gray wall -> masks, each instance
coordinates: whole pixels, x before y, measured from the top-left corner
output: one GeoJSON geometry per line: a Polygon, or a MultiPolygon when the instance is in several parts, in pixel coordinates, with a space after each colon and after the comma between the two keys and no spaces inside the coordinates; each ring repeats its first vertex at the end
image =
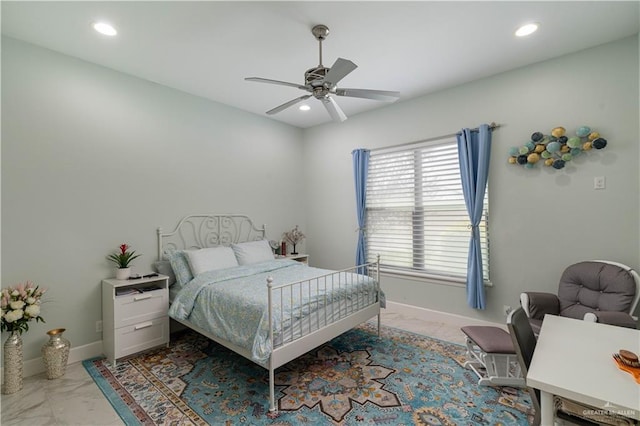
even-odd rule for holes
{"type": "Polygon", "coordinates": [[[355,198],[352,177],[351,152],[356,147],[376,148],[449,134],[460,129],[494,121],[502,125],[493,135],[490,175],[490,264],[493,287],[487,289],[487,310],[477,311],[467,307],[464,287],[384,277],[383,286],[389,300],[446,312],[503,323],[503,305],[517,306],[519,293],[524,290],[555,291],[560,273],[572,262],[591,259],[611,259],[638,268],[640,264],[639,232],[639,137],[638,36],[626,39],[488,78],[356,116],[339,125],[329,124],[305,131],[306,197],[308,232],[312,236],[307,245],[314,264],[321,266],[348,266],[354,262],[356,238],[355,198]],[[600,132],[609,142],[608,148],[583,155],[560,171],[539,165],[533,171],[507,163],[509,147],[523,145],[536,130],[549,134],[552,127],[561,126],[572,132],[581,125],[587,125],[600,132]],[[606,176],[606,190],[593,190],[594,176],[606,176]]]}
{"type": "Polygon", "coordinates": [[[351,117],[340,125],[329,124],[304,131],[8,38],[2,38],[2,286],[29,280],[49,288],[43,310],[47,324],[33,324],[25,337],[25,360],[37,358],[48,329],[65,326],[74,348],[101,340],[94,323],[101,318],[99,281],[114,274],[105,256],[125,241],[145,256],[135,262],[136,272],[147,272],[156,252],[156,227],[170,228],[184,215],[196,212],[245,213],[268,226],[270,239],[298,224],[308,237],[301,248],[310,254],[314,266],[337,268],[354,264],[356,234],[355,205],[350,153],[354,148],[385,146],[454,132],[461,128],[495,120],[504,126],[494,133],[491,173],[491,268],[494,287],[488,290],[488,309],[482,313],[466,307],[464,288],[385,277],[383,286],[390,300],[462,315],[503,322],[502,304],[517,305],[517,296],[523,289],[554,290],[563,267],[578,260],[604,257],[640,267],[639,195],[638,38],[635,37],[351,117]],[[506,163],[508,147],[525,142],[531,133],[561,125],[571,130],[585,123],[601,132],[611,143],[604,151],[592,153],[560,171],[546,169],[526,170],[506,163]],[[607,176],[607,190],[593,191],[593,176],[607,176]]]}
{"type": "Polygon", "coordinates": [[[40,356],[40,347],[46,340],[46,330],[63,326],[74,347],[101,340],[101,333],[95,333],[95,322],[101,318],[100,279],[114,276],[114,267],[104,258],[124,241],[144,256],[134,261],[134,272],[148,272],[156,253],[156,228],[172,229],[183,215],[195,213],[244,213],[267,226],[269,238],[279,239],[282,232],[298,224],[306,230],[302,200],[303,182],[293,178],[302,174],[301,130],[267,119],[8,38],[2,39],[2,287],[28,280],[49,288],[42,311],[46,324],[30,323],[31,330],[24,336],[26,361],[40,356]]]}

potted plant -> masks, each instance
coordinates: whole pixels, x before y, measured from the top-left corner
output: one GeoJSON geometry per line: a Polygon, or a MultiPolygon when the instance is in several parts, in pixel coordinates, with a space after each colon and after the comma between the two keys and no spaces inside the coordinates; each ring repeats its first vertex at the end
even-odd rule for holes
{"type": "Polygon", "coordinates": [[[130,265],[131,261],[141,256],[140,254],[135,254],[135,251],[127,251],[131,248],[126,244],[121,244],[119,248],[120,248],[120,252],[110,254],[107,258],[115,263],[119,267],[116,271],[116,279],[123,280],[128,279],[131,274],[131,269],[130,265]]]}

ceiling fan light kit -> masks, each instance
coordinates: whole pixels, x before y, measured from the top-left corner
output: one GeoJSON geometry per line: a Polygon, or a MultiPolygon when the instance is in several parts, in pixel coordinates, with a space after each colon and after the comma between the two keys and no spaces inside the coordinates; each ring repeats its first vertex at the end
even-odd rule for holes
{"type": "Polygon", "coordinates": [[[392,102],[399,98],[399,92],[367,89],[359,89],[337,88],[337,84],[358,66],[351,61],[339,57],[330,68],[324,66],[322,62],[322,43],[329,34],[329,28],[324,25],[317,25],[312,28],[312,33],[319,43],[319,65],[307,70],[304,75],[304,84],[299,84],[257,77],[249,77],[244,79],[250,81],[288,86],[304,90],[310,93],[289,101],[266,112],[266,114],[271,115],[278,113],[313,96],[321,102],[333,120],[337,122],[342,122],[348,118],[334,99],[332,95],[392,102]]]}

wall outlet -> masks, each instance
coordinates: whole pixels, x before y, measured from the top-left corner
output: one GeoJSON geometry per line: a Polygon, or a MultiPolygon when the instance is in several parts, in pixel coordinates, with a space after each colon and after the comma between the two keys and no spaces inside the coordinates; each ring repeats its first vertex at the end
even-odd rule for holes
{"type": "Polygon", "coordinates": [[[96,333],[104,331],[103,330],[103,325],[102,320],[98,320],[100,321],[96,321],[95,325],[95,329],[96,333]]]}
{"type": "Polygon", "coordinates": [[[503,311],[506,318],[510,313],[513,310],[511,306],[507,305],[503,305],[503,311]]]}

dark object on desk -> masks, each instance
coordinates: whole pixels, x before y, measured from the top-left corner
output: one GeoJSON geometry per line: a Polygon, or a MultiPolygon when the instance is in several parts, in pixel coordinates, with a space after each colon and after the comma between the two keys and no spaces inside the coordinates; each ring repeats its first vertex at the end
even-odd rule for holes
{"type": "Polygon", "coordinates": [[[635,368],[640,368],[640,362],[637,355],[636,354],[632,352],[627,350],[621,349],[618,353],[613,355],[617,355],[621,360],[625,364],[635,368]]]}
{"type": "Polygon", "coordinates": [[[640,368],[630,366],[618,353],[613,353],[613,357],[619,369],[628,373],[632,375],[635,381],[640,385],[640,368]]]}
{"type": "Polygon", "coordinates": [[[619,352],[620,356],[632,362],[638,362],[639,358],[638,357],[635,353],[628,350],[622,349],[619,352]]]}

